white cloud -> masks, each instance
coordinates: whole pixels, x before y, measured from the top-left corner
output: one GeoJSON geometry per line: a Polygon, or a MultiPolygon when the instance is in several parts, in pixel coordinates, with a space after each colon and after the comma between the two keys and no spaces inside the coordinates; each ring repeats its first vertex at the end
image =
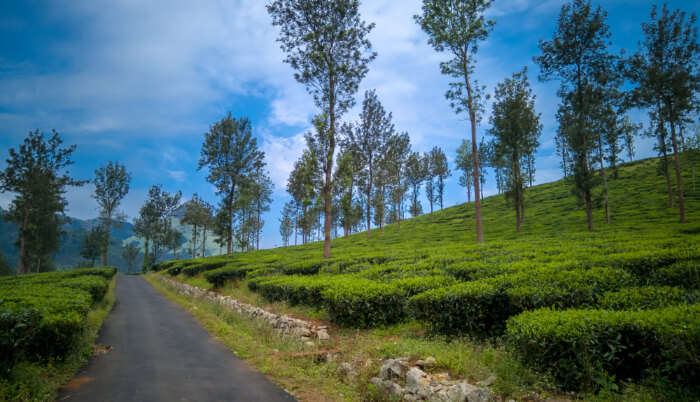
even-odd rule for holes
{"type": "Polygon", "coordinates": [[[288,138],[280,137],[265,132],[261,134],[262,141],[261,148],[265,153],[271,179],[275,187],[275,191],[279,194],[285,193],[287,180],[294,166],[294,163],[301,155],[305,146],[304,131],[288,138]]]}

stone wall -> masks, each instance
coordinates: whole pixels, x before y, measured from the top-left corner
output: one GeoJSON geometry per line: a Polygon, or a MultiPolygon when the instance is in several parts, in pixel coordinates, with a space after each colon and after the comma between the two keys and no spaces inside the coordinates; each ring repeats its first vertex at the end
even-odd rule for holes
{"type": "Polygon", "coordinates": [[[283,334],[297,338],[305,342],[312,342],[316,340],[323,341],[329,339],[328,328],[325,326],[317,326],[310,322],[284,315],[279,315],[249,304],[243,303],[229,296],[222,295],[212,291],[208,291],[195,286],[179,282],[161,275],[156,275],[158,279],[172,287],[175,291],[188,297],[201,298],[220,305],[230,310],[253,319],[260,319],[283,334]]]}

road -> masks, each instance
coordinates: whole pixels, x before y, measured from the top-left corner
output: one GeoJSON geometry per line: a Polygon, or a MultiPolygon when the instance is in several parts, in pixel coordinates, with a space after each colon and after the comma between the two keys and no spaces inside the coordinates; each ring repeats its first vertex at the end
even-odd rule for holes
{"type": "Polygon", "coordinates": [[[269,381],[265,376],[249,367],[245,362],[238,358],[224,345],[209,334],[190,314],[162,295],[141,277],[120,275],[117,280],[115,305],[113,310],[104,322],[97,343],[112,347],[104,354],[95,356],[59,394],[58,401],[294,401],[293,397],[269,381]]]}

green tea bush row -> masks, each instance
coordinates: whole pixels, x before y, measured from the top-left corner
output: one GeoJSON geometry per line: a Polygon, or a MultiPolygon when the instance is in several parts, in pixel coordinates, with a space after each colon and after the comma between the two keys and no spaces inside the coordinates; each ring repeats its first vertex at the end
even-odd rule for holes
{"type": "Polygon", "coordinates": [[[605,293],[598,302],[599,309],[620,310],[641,310],[652,309],[681,304],[690,304],[700,302],[700,290],[688,290],[683,288],[666,286],[647,286],[643,287],[632,287],[605,293]]]}
{"type": "Polygon", "coordinates": [[[229,260],[215,259],[207,259],[205,260],[195,260],[190,264],[186,267],[181,270],[181,271],[185,276],[190,277],[197,275],[201,273],[223,267],[229,264],[234,265],[229,260]]]}
{"type": "Polygon", "coordinates": [[[228,281],[234,280],[236,281],[244,279],[248,272],[258,269],[260,266],[242,266],[235,264],[231,264],[209,271],[204,272],[203,277],[210,283],[216,287],[223,286],[228,281]]]}
{"type": "Polygon", "coordinates": [[[510,319],[507,323],[506,342],[521,360],[527,364],[551,373],[559,387],[568,390],[596,390],[611,376],[619,380],[638,379],[648,375],[659,375],[689,387],[698,387],[697,376],[700,370],[700,303],[644,311],[574,310],[559,311],[544,309],[526,312],[510,319]]]}
{"type": "Polygon", "coordinates": [[[16,362],[21,360],[40,361],[49,358],[62,358],[73,348],[85,329],[87,314],[92,304],[102,299],[107,291],[109,278],[113,277],[116,272],[114,268],[90,268],[67,271],[36,274],[17,275],[1,283],[0,288],[0,376],[6,374],[16,362]]]}
{"type": "Polygon", "coordinates": [[[650,274],[648,282],[654,284],[673,286],[678,286],[690,289],[700,289],[700,259],[682,261],[666,266],[657,269],[650,274]]]}
{"type": "Polygon", "coordinates": [[[412,297],[408,303],[408,310],[415,318],[429,322],[434,331],[451,334],[471,333],[482,336],[497,335],[504,331],[506,318],[524,311],[545,306],[570,307],[594,305],[597,298],[607,291],[634,284],[634,278],[624,270],[610,268],[596,268],[562,271],[551,269],[541,269],[483,279],[428,291],[412,297]]]}

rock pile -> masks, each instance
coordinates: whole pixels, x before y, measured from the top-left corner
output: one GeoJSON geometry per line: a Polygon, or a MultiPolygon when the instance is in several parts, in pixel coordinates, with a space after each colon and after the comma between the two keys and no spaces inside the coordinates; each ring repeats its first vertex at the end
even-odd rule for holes
{"type": "Polygon", "coordinates": [[[448,373],[429,374],[422,370],[435,364],[435,359],[431,357],[424,360],[419,360],[414,365],[410,365],[407,358],[387,359],[383,364],[380,370],[380,377],[371,378],[370,382],[394,398],[406,401],[434,401],[487,402],[496,400],[495,395],[485,387],[494,381],[496,377],[491,377],[478,386],[473,385],[464,381],[450,380],[448,373]]]}
{"type": "Polygon", "coordinates": [[[247,316],[254,319],[260,319],[281,333],[286,335],[295,337],[311,346],[314,340],[318,340],[322,341],[330,339],[327,326],[317,326],[309,322],[285,315],[281,315],[269,312],[261,308],[241,302],[229,296],[221,295],[215,292],[205,290],[198,287],[186,284],[167,278],[161,276],[160,279],[170,285],[179,293],[189,297],[202,298],[214,303],[218,303],[226,308],[239,314],[247,316]]]}

